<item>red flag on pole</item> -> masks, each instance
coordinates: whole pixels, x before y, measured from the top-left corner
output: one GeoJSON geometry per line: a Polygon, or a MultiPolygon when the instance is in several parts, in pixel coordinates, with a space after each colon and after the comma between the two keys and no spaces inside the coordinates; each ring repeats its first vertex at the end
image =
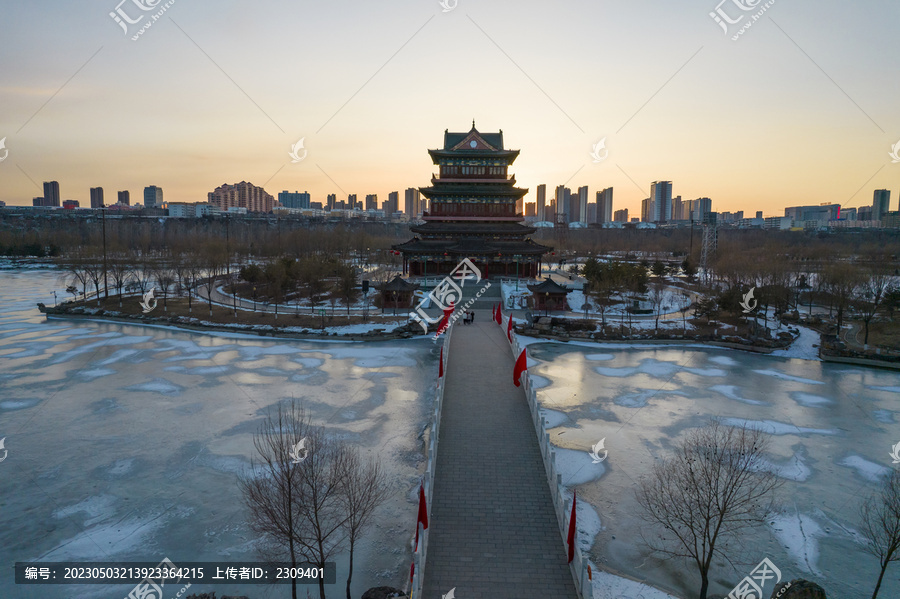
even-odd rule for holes
{"type": "Polygon", "coordinates": [[[410,576],[410,585],[412,585],[415,571],[415,564],[414,561],[411,565],[410,576]]]}
{"type": "Polygon", "coordinates": [[[443,375],[443,346],[442,344],[440,352],[439,365],[439,377],[440,379],[443,375]]]}
{"type": "Polygon", "coordinates": [[[567,537],[568,549],[568,562],[571,563],[574,558],[575,541],[576,533],[576,515],[577,491],[573,491],[573,498],[572,509],[567,537]]]}
{"type": "Polygon", "coordinates": [[[512,343],[511,333],[512,331],[512,317],[510,313],[507,329],[507,336],[510,343],[512,343]]]}
{"type": "Polygon", "coordinates": [[[428,521],[426,499],[423,485],[420,484],[419,505],[416,529],[415,543],[416,551],[418,546],[419,532],[419,524],[422,524],[423,530],[427,530],[428,526],[428,521]]]}
{"type": "Polygon", "coordinates": [[[527,354],[526,356],[527,346],[521,352],[515,363],[514,372],[513,378],[515,386],[520,386],[520,379],[521,375],[527,368],[527,354]]]}
{"type": "Polygon", "coordinates": [[[497,310],[496,306],[493,306],[492,309],[492,320],[496,320],[496,310],[497,310]]]}
{"type": "Polygon", "coordinates": [[[438,326],[438,334],[442,334],[449,325],[449,318],[453,313],[455,309],[454,303],[451,302],[450,306],[443,310],[443,317],[438,326]]]}
{"type": "Polygon", "coordinates": [[[499,302],[498,304],[495,319],[495,320],[497,324],[502,326],[502,306],[499,302]]]}

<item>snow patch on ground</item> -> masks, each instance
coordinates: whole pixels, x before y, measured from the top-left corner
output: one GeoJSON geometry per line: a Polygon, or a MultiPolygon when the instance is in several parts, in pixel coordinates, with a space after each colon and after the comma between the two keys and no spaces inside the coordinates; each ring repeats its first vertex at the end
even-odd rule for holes
{"type": "Polygon", "coordinates": [[[874,390],[890,392],[895,393],[900,393],[900,386],[880,386],[866,385],[866,388],[874,390]]]}
{"type": "Polygon", "coordinates": [[[769,369],[759,369],[754,371],[756,373],[781,379],[796,382],[814,385],[824,385],[825,382],[791,375],[775,370],[769,369]]]}
{"type": "Polygon", "coordinates": [[[594,464],[588,450],[576,450],[554,447],[557,470],[562,477],[563,486],[575,486],[599,479],[605,473],[606,469],[603,463],[594,464]]]}
{"type": "Polygon", "coordinates": [[[769,420],[752,420],[737,418],[721,418],[720,421],[727,426],[754,428],[759,429],[766,433],[776,435],[799,434],[797,435],[810,434],[835,435],[839,432],[833,429],[820,429],[801,427],[792,424],[769,420]]]}
{"type": "Polygon", "coordinates": [[[545,408],[541,408],[540,413],[542,417],[546,419],[546,428],[549,429],[556,428],[569,420],[568,416],[563,412],[545,408]]]}
{"type": "Polygon", "coordinates": [[[773,351],[770,355],[781,357],[793,358],[809,360],[820,360],[818,353],[818,346],[820,343],[820,335],[818,332],[803,326],[796,326],[800,334],[787,349],[773,351]]]}
{"type": "Polygon", "coordinates": [[[707,358],[709,361],[720,365],[727,366],[736,366],[740,363],[730,357],[724,356],[712,356],[707,358]]]}
{"type": "Polygon", "coordinates": [[[879,482],[881,479],[891,469],[866,459],[858,455],[852,454],[836,462],[837,464],[854,469],[860,476],[872,482],[879,482]]]}
{"type": "Polygon", "coordinates": [[[78,376],[90,380],[110,375],[115,374],[116,371],[110,369],[100,368],[85,370],[78,372],[78,376]]]}
{"type": "Polygon", "coordinates": [[[163,378],[155,378],[153,380],[143,383],[126,387],[125,390],[132,391],[152,392],[167,395],[178,395],[184,388],[163,378]]]}
{"type": "Polygon", "coordinates": [[[535,389],[539,389],[544,388],[550,385],[550,380],[547,378],[539,375],[535,375],[529,374],[531,388],[535,389]]]}
{"type": "Polygon", "coordinates": [[[873,416],[877,421],[890,424],[895,422],[895,420],[892,412],[888,410],[879,409],[873,411],[873,416]]]}
{"type": "Polygon", "coordinates": [[[678,597],[671,595],[640,582],[599,570],[591,563],[593,574],[592,589],[594,597],[600,597],[612,599],[679,599],[678,597]]]}
{"type": "Polygon", "coordinates": [[[812,473],[811,469],[806,465],[801,455],[796,452],[786,463],[780,464],[767,460],[760,461],[759,470],[770,472],[782,478],[789,480],[800,482],[807,480],[812,473]]]}
{"type": "Polygon", "coordinates": [[[819,547],[817,537],[825,535],[825,533],[818,523],[809,516],[797,513],[798,514],[780,514],[770,518],[769,522],[774,534],[782,544],[787,552],[800,568],[811,574],[822,577],[816,566],[819,556],[819,547]]]}
{"type": "Polygon", "coordinates": [[[662,396],[671,395],[688,396],[683,392],[679,391],[655,389],[640,389],[635,392],[621,395],[614,399],[615,404],[623,407],[636,408],[642,408],[648,405],[650,399],[658,395],[662,396]]]}
{"type": "Polygon", "coordinates": [[[740,396],[738,392],[739,387],[735,385],[716,385],[709,387],[710,390],[715,391],[730,399],[752,405],[768,405],[767,403],[759,400],[748,399],[740,396]]]}
{"type": "Polygon", "coordinates": [[[791,392],[790,395],[792,399],[801,405],[807,407],[821,407],[824,405],[832,403],[830,399],[820,396],[803,392],[791,392]]]}

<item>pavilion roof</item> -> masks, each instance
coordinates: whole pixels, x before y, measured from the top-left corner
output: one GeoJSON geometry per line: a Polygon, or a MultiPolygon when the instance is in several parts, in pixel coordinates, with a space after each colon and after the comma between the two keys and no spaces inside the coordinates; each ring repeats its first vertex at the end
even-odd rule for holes
{"type": "Polygon", "coordinates": [[[527,288],[534,293],[564,294],[569,293],[570,289],[557,283],[548,277],[546,277],[540,284],[531,284],[527,285],[527,288]]]}
{"type": "Polygon", "coordinates": [[[400,275],[396,275],[393,279],[379,286],[375,287],[381,291],[416,291],[421,285],[404,280],[400,275]]]}

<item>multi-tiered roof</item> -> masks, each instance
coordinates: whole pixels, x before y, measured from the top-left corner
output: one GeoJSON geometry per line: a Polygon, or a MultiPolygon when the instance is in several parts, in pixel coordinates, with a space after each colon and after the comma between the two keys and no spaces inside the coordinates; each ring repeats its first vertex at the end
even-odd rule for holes
{"type": "Polygon", "coordinates": [[[535,229],[522,224],[523,216],[517,209],[517,204],[529,190],[516,187],[515,176],[507,172],[520,151],[504,149],[502,131],[495,133],[482,133],[476,130],[474,124],[468,133],[445,132],[443,148],[428,151],[439,172],[432,176],[431,186],[420,188],[421,193],[429,202],[429,210],[423,213],[424,224],[414,225],[410,230],[417,235],[408,242],[394,247],[404,254],[404,265],[412,275],[449,273],[460,260],[468,258],[481,268],[483,275],[497,274],[533,277],[538,273],[541,256],[552,249],[536,243],[526,236],[534,233],[535,229]]]}

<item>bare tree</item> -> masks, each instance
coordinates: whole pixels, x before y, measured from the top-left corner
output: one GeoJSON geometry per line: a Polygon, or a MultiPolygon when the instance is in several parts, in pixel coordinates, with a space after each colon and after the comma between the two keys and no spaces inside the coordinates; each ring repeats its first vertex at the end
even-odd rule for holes
{"type": "Polygon", "coordinates": [[[871,599],[876,599],[887,567],[892,561],[900,561],[900,511],[900,471],[892,469],[882,482],[880,491],[871,495],[860,507],[861,531],[868,542],[863,549],[880,560],[880,573],[871,599]]]}
{"type": "Polygon", "coordinates": [[[833,303],[837,306],[837,333],[839,336],[843,325],[844,314],[861,282],[861,278],[858,271],[858,267],[848,263],[837,263],[826,266],[823,271],[823,285],[829,292],[833,303]]]}
{"type": "Polygon", "coordinates": [[[122,308],[122,292],[124,287],[129,283],[133,276],[132,270],[128,262],[121,258],[115,258],[108,262],[108,274],[112,279],[114,287],[117,291],[119,302],[119,307],[122,308]]]}
{"type": "Polygon", "coordinates": [[[649,299],[655,315],[655,330],[658,334],[659,326],[659,322],[662,311],[662,307],[666,298],[666,285],[665,281],[662,277],[658,276],[651,281],[649,299]]]}
{"type": "MultiPolygon", "coordinates": [[[[299,510],[301,498],[297,490],[298,482],[301,476],[301,464],[296,463],[294,447],[303,439],[307,437],[310,429],[309,419],[301,405],[293,399],[287,406],[279,404],[274,413],[270,410],[253,439],[258,456],[251,460],[250,473],[239,477],[239,483],[250,517],[250,528],[262,536],[265,544],[260,548],[261,557],[268,558],[274,555],[287,555],[293,568],[305,557],[297,539],[300,528],[299,510]]],[[[296,581],[292,581],[292,599],[297,599],[296,581]]]]}
{"type": "Polygon", "coordinates": [[[200,265],[204,271],[201,286],[206,290],[209,310],[209,315],[212,316],[212,293],[214,292],[216,283],[220,275],[224,272],[225,266],[225,258],[224,245],[217,242],[208,244],[199,255],[200,265]]]}
{"type": "MultiPolygon", "coordinates": [[[[349,520],[345,507],[346,503],[343,492],[347,485],[347,460],[349,453],[343,444],[327,436],[323,429],[310,429],[306,437],[309,454],[299,471],[299,476],[294,487],[299,509],[296,513],[297,527],[294,540],[309,561],[321,568],[343,549],[347,536],[346,526],[349,520]]],[[[319,577],[320,599],[326,599],[324,578],[319,577]]]]}
{"type": "Polygon", "coordinates": [[[349,568],[346,586],[347,599],[351,599],[350,588],[353,571],[354,546],[370,523],[374,513],[387,496],[388,489],[384,472],[375,459],[363,460],[356,449],[348,449],[345,457],[346,477],[343,492],[344,509],[347,515],[345,526],[349,548],[349,568]]]}
{"type": "Polygon", "coordinates": [[[649,477],[641,480],[636,491],[637,500],[643,509],[642,517],[648,522],[662,526],[670,538],[664,536],[647,542],[655,550],[669,556],[687,558],[696,564],[701,578],[700,599],[706,599],[709,586],[709,572],[715,555],[728,559],[722,546],[746,528],[762,523],[772,508],[773,491],[784,482],[767,470],[764,454],[769,439],[759,429],[726,426],[715,420],[705,427],[691,431],[676,449],[674,456],[656,463],[649,477]]]}
{"type": "Polygon", "coordinates": [[[858,298],[864,324],[864,343],[868,345],[869,327],[872,320],[882,306],[889,291],[892,278],[880,265],[870,269],[863,280],[857,291],[858,298]]]}
{"type": "Polygon", "coordinates": [[[163,294],[164,312],[167,312],[167,299],[169,288],[172,286],[176,279],[173,270],[168,263],[161,262],[157,262],[153,270],[153,276],[156,283],[160,288],[163,294]]]}

